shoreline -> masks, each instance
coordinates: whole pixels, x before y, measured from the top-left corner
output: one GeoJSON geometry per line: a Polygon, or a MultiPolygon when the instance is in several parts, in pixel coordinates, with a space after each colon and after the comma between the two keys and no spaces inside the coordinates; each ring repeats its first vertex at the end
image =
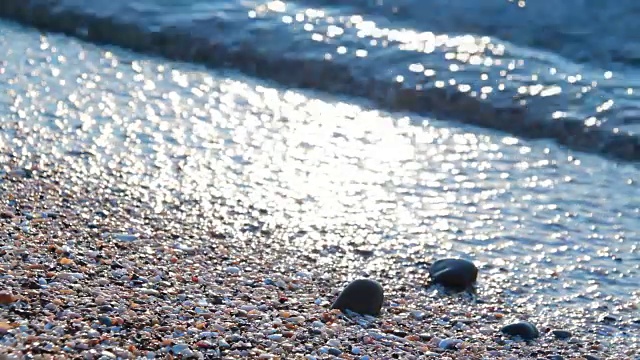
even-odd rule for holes
{"type": "Polygon", "coordinates": [[[146,190],[128,186],[113,187],[119,180],[117,172],[95,176],[80,173],[62,159],[51,173],[45,164],[39,171],[8,170],[0,179],[0,236],[3,240],[0,262],[4,286],[0,308],[0,355],[10,360],[31,352],[35,358],[137,358],[145,356],[195,358],[328,359],[332,358],[355,359],[530,359],[547,358],[586,359],[586,354],[602,359],[637,359],[640,349],[637,339],[640,326],[605,324],[601,318],[608,311],[588,308],[573,318],[546,319],[526,312],[527,307],[512,296],[494,292],[481,294],[479,302],[467,294],[447,295],[432,287],[426,288],[427,278],[418,268],[400,275],[397,270],[381,269],[367,275],[381,282],[386,293],[382,314],[378,318],[358,317],[350,318],[328,308],[348,280],[363,276],[339,259],[363,263],[355,252],[332,257],[329,250],[298,249],[288,230],[278,225],[267,228],[261,220],[263,212],[221,200],[213,214],[185,201],[158,212],[143,197],[136,197],[146,190]],[[498,330],[514,318],[534,322],[543,334],[531,343],[513,341],[498,330]],[[555,340],[549,330],[570,328],[574,335],[568,340],[555,340]],[[456,350],[442,350],[438,345],[443,339],[462,339],[456,350]],[[610,327],[614,332],[625,330],[629,337],[598,333],[610,327]]]}

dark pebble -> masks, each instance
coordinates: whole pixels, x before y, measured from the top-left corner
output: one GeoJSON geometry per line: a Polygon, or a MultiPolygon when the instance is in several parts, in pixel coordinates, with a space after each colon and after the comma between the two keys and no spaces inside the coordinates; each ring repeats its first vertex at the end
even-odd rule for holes
{"type": "Polygon", "coordinates": [[[557,339],[561,339],[562,340],[570,338],[572,335],[573,334],[569,331],[563,330],[553,330],[552,333],[557,339]]]}
{"type": "Polygon", "coordinates": [[[382,286],[376,281],[368,279],[359,279],[350,283],[340,294],[331,307],[332,309],[349,310],[360,314],[377,315],[380,313],[384,298],[382,286]]]}
{"type": "Polygon", "coordinates": [[[512,336],[519,336],[525,340],[531,340],[536,338],[539,336],[539,332],[537,328],[532,324],[528,322],[519,322],[517,323],[511,324],[504,326],[501,330],[501,332],[512,336]]]}
{"type": "Polygon", "coordinates": [[[33,289],[41,289],[42,287],[39,283],[33,280],[29,280],[22,284],[22,285],[24,288],[33,289]]]}
{"type": "Polygon", "coordinates": [[[338,356],[342,354],[342,351],[336,348],[329,348],[328,351],[329,354],[334,356],[338,356]]]}
{"type": "Polygon", "coordinates": [[[548,356],[547,359],[552,360],[564,360],[564,357],[559,355],[551,355],[553,356],[548,356]]]}
{"type": "Polygon", "coordinates": [[[103,325],[110,326],[112,325],[112,322],[110,318],[105,316],[102,316],[98,318],[99,322],[103,324],[103,325]]]}
{"type": "Polygon", "coordinates": [[[214,305],[220,305],[224,304],[224,299],[220,296],[212,296],[211,299],[211,303],[214,305]]]}
{"type": "Polygon", "coordinates": [[[584,355],[584,358],[587,360],[600,360],[600,358],[592,355],[584,355]]]}
{"type": "Polygon", "coordinates": [[[99,310],[104,313],[106,313],[111,312],[115,310],[112,306],[108,305],[101,305],[103,306],[99,306],[99,310]]]}
{"type": "Polygon", "coordinates": [[[429,270],[430,277],[433,282],[449,288],[460,289],[464,289],[468,288],[476,282],[478,271],[477,267],[471,262],[467,260],[449,258],[435,261],[431,266],[429,270]]]}

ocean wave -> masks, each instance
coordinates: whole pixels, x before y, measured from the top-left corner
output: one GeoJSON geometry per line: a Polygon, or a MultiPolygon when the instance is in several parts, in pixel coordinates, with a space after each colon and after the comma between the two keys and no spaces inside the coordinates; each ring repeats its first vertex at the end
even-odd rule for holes
{"type": "Polygon", "coordinates": [[[265,3],[248,2],[146,1],[112,0],[108,2],[88,2],[76,0],[3,0],[0,4],[0,16],[48,31],[61,32],[94,42],[110,44],[161,55],[171,59],[201,63],[213,67],[231,67],[251,75],[274,80],[286,86],[309,88],[367,98],[384,108],[434,115],[438,117],[495,129],[530,138],[551,138],[573,149],[606,154],[615,158],[634,161],[640,159],[640,138],[634,133],[640,126],[640,77],[631,69],[605,70],[597,64],[582,64],[571,61],[560,53],[526,47],[487,34],[487,28],[472,32],[464,26],[439,33],[438,26],[415,28],[405,26],[408,20],[398,21],[375,11],[365,14],[361,8],[349,6],[313,8],[303,3],[273,1],[265,3]]]}

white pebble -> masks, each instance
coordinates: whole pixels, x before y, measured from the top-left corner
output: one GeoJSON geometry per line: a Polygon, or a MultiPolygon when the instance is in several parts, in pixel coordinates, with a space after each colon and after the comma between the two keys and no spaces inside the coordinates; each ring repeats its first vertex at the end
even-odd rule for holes
{"type": "Polygon", "coordinates": [[[152,295],[156,296],[160,295],[160,292],[154,289],[146,288],[144,288],[139,290],[142,293],[148,295],[152,295]]]}
{"type": "Polygon", "coordinates": [[[424,318],[425,316],[424,312],[418,311],[411,311],[411,315],[414,319],[419,320],[425,319],[424,318]]]}
{"type": "Polygon", "coordinates": [[[312,273],[305,271],[300,271],[296,273],[296,276],[302,278],[311,278],[313,277],[312,273]]]}
{"type": "Polygon", "coordinates": [[[270,340],[278,342],[282,341],[284,337],[283,336],[282,334],[271,334],[273,335],[269,335],[268,338],[270,340]]]}
{"type": "Polygon", "coordinates": [[[339,340],[335,339],[329,339],[331,340],[327,341],[327,345],[331,346],[332,347],[336,347],[336,348],[341,346],[341,342],[339,340]]]}
{"type": "Polygon", "coordinates": [[[248,312],[256,309],[256,306],[252,305],[244,305],[240,307],[240,309],[248,312]]]}
{"type": "Polygon", "coordinates": [[[237,267],[233,266],[230,266],[226,268],[225,271],[230,274],[239,274],[241,271],[241,269],[237,267]]]}
{"type": "Polygon", "coordinates": [[[138,237],[137,235],[122,233],[120,234],[112,234],[114,238],[120,241],[127,242],[137,241],[138,237]]]}

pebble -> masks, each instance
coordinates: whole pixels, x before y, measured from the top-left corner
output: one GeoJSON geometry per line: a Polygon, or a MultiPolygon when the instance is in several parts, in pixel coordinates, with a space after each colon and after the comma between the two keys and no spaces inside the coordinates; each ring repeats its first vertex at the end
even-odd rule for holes
{"type": "Polygon", "coordinates": [[[452,339],[448,338],[442,340],[438,343],[438,347],[442,349],[450,350],[455,349],[457,344],[461,343],[463,341],[456,339],[452,339]]]}
{"type": "Polygon", "coordinates": [[[6,292],[0,292],[0,304],[5,305],[10,304],[17,301],[18,299],[13,294],[6,292]]]}
{"type": "Polygon", "coordinates": [[[358,347],[355,347],[355,346],[351,348],[351,352],[352,354],[357,355],[361,354],[362,350],[358,347]]]}
{"type": "Polygon", "coordinates": [[[563,330],[552,330],[552,334],[558,339],[564,340],[565,339],[569,339],[572,335],[573,334],[569,331],[563,330]]]}
{"type": "Polygon", "coordinates": [[[115,354],[111,352],[105,350],[101,352],[102,357],[104,357],[108,359],[115,359],[117,358],[115,354]]]}
{"type": "Polygon", "coordinates": [[[239,274],[241,271],[241,269],[237,267],[233,266],[229,266],[225,268],[225,271],[230,274],[239,274]]]}
{"type": "Polygon", "coordinates": [[[104,316],[102,316],[98,318],[98,319],[100,323],[107,326],[111,326],[112,325],[112,321],[111,318],[104,316]]]}
{"type": "Polygon", "coordinates": [[[331,346],[332,347],[339,347],[341,346],[341,342],[339,340],[335,339],[329,339],[331,340],[327,341],[327,345],[331,346]]]}
{"type": "Polygon", "coordinates": [[[537,328],[533,324],[529,322],[523,321],[524,322],[519,322],[507,325],[502,328],[500,332],[513,336],[518,336],[525,340],[531,340],[536,338],[539,336],[539,332],[537,328]]]}
{"type": "Polygon", "coordinates": [[[425,313],[420,311],[411,311],[410,313],[413,318],[417,320],[423,320],[425,316],[425,313]]]}
{"type": "Polygon", "coordinates": [[[124,242],[132,242],[138,240],[138,236],[133,234],[120,233],[118,234],[112,234],[113,237],[118,240],[124,242]]]}
{"type": "Polygon", "coordinates": [[[284,338],[282,334],[271,334],[273,335],[269,335],[267,338],[270,340],[278,342],[283,341],[284,338]]]}
{"type": "Polygon", "coordinates": [[[331,307],[332,309],[349,310],[362,314],[375,315],[379,315],[380,313],[384,298],[383,287],[376,281],[368,279],[359,279],[350,283],[340,294],[331,307]]]}
{"type": "Polygon", "coordinates": [[[340,356],[342,353],[342,351],[336,348],[332,347],[327,350],[328,354],[335,356],[340,356]]]}
{"type": "Polygon", "coordinates": [[[552,360],[564,360],[564,357],[559,355],[550,355],[552,356],[548,356],[547,359],[552,360]]]}
{"type": "Polygon", "coordinates": [[[470,261],[462,259],[447,258],[435,261],[430,267],[429,272],[432,281],[443,286],[454,289],[465,289],[473,285],[477,281],[478,270],[476,266],[470,261]]]}
{"type": "Polygon", "coordinates": [[[174,354],[183,354],[184,356],[185,351],[189,350],[189,346],[185,344],[175,344],[171,349],[174,354]]]}

